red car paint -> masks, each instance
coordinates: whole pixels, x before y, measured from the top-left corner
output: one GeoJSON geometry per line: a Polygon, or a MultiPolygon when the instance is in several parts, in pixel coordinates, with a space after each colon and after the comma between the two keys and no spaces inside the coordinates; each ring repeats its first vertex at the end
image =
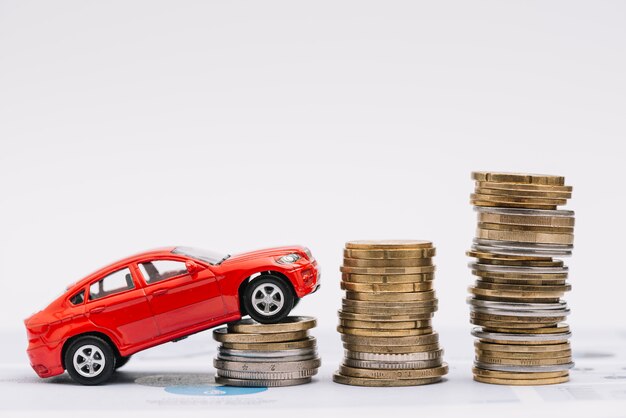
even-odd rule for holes
{"type": "Polygon", "coordinates": [[[319,267],[305,247],[289,246],[254,251],[231,256],[220,264],[214,264],[184,255],[171,252],[177,247],[171,247],[144,252],[119,261],[103,268],[77,282],[46,308],[25,320],[29,344],[27,351],[32,367],[40,377],[50,377],[64,373],[63,350],[70,338],[87,333],[97,333],[105,335],[114,344],[120,356],[129,356],[139,351],[241,318],[239,288],[243,281],[258,273],[271,271],[288,280],[298,298],[313,292],[319,287],[319,267]],[[126,267],[130,268],[134,288],[92,300],[86,300],[74,306],[69,299],[83,289],[88,295],[89,286],[111,273],[126,267]],[[156,260],[168,260],[185,262],[191,273],[178,275],[152,284],[147,284],[137,264],[156,260]],[[276,261],[282,256],[295,253],[301,256],[292,264],[282,264],[276,261]]]}

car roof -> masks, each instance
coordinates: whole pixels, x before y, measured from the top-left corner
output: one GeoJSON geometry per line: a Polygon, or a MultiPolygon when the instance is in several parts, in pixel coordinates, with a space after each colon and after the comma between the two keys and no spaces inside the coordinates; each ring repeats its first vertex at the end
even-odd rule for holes
{"type": "Polygon", "coordinates": [[[169,256],[180,257],[180,255],[172,254],[172,251],[177,247],[171,246],[173,247],[165,247],[144,251],[108,264],[105,266],[95,271],[74,283],[68,290],[72,290],[73,291],[85,285],[92,280],[109,271],[124,267],[124,266],[140,260],[153,257],[157,258],[163,256],[169,256]]]}

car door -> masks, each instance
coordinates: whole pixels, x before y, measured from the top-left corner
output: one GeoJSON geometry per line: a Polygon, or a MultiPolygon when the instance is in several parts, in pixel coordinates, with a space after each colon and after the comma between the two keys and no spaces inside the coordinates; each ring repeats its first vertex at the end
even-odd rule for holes
{"type": "Polygon", "coordinates": [[[97,326],[110,331],[125,346],[143,343],[157,337],[159,332],[145,293],[133,276],[128,266],[106,274],[104,277],[94,281],[89,285],[85,312],[89,320],[97,326]]]}
{"type": "Polygon", "coordinates": [[[192,274],[189,273],[184,260],[176,259],[153,259],[138,263],[138,267],[144,279],[146,295],[160,331],[163,334],[177,333],[185,331],[209,322],[225,314],[225,309],[221,294],[214,275],[210,269],[206,268],[192,274]]]}

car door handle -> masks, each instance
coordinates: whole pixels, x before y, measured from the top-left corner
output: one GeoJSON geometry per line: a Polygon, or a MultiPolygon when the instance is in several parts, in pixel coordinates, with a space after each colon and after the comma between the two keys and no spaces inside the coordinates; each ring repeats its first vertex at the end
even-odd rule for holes
{"type": "Polygon", "coordinates": [[[151,294],[154,296],[160,296],[166,294],[168,291],[168,289],[158,289],[151,294]]]}
{"type": "Polygon", "coordinates": [[[99,313],[104,311],[106,307],[104,306],[100,306],[95,308],[94,308],[89,311],[89,313],[94,314],[99,313]]]}

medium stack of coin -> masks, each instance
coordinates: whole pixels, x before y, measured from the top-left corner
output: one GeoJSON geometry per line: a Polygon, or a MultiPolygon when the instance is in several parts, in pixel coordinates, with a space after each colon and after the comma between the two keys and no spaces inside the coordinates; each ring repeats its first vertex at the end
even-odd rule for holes
{"type": "Polygon", "coordinates": [[[561,383],[569,380],[569,370],[573,365],[569,340],[571,334],[568,326],[564,322],[570,311],[561,297],[572,288],[567,284],[568,268],[557,257],[571,255],[573,247],[574,212],[556,209],[571,197],[572,187],[564,185],[564,177],[544,175],[474,172],[471,177],[476,181],[475,193],[471,194],[471,202],[478,214],[478,226],[472,249],[466,254],[477,259],[469,265],[477,281],[469,290],[472,295],[468,299],[472,324],[477,325],[472,334],[479,339],[475,343],[474,380],[487,383],[515,385],[536,385],[561,383]]]}
{"type": "Polygon", "coordinates": [[[288,317],[276,324],[261,324],[249,319],[243,319],[213,331],[213,338],[220,343],[214,365],[217,370],[216,383],[233,386],[256,387],[268,387],[289,386],[309,383],[320,367],[321,361],[318,356],[315,337],[309,335],[309,330],[316,326],[316,319],[309,317],[288,317]]]}
{"type": "Polygon", "coordinates": [[[430,241],[354,241],[346,243],[344,251],[344,261],[341,267],[342,276],[341,287],[346,291],[339,314],[339,330],[344,345],[345,355],[342,363],[332,379],[338,383],[362,386],[412,386],[439,382],[447,372],[447,366],[443,361],[443,351],[439,345],[438,334],[433,331],[431,321],[434,313],[437,309],[437,301],[433,287],[435,266],[431,262],[436,250],[430,241]]]}

